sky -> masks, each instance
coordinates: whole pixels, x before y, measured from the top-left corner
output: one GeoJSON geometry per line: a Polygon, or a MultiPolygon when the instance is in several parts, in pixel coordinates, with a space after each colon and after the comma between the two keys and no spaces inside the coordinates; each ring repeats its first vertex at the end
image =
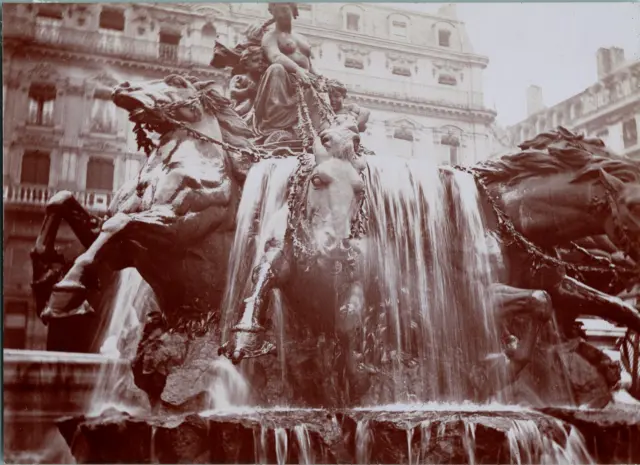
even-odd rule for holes
{"type": "MultiPolygon", "coordinates": [[[[497,122],[501,125],[512,125],[526,118],[526,88],[530,85],[541,86],[545,105],[551,106],[575,95],[597,81],[596,54],[598,48],[616,46],[624,49],[626,60],[640,59],[640,3],[610,3],[457,3],[458,18],[465,22],[467,33],[475,52],[487,56],[490,61],[484,72],[485,105],[498,111],[497,122]]],[[[405,4],[401,7],[434,14],[442,4],[431,3],[417,4],[405,4]]]]}

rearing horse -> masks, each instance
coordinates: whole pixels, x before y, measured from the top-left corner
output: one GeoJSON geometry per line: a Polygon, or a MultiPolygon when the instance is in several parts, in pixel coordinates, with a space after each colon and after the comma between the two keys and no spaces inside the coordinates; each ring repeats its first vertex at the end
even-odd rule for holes
{"type": "MultiPolygon", "coordinates": [[[[640,317],[631,307],[585,285],[580,282],[580,267],[551,258],[547,252],[554,247],[591,236],[606,235],[616,247],[637,262],[640,257],[640,163],[610,154],[600,140],[588,139],[560,128],[552,133],[544,133],[521,145],[522,152],[481,163],[473,168],[480,189],[484,196],[487,216],[494,220],[490,227],[502,235],[505,243],[510,243],[506,250],[510,260],[517,264],[506,271],[510,275],[508,281],[517,286],[542,288],[551,294],[553,299],[570,305],[561,305],[568,308],[577,305],[576,312],[611,320],[640,331],[640,317]],[[567,273],[553,282],[542,283],[523,265],[523,261],[536,267],[559,268],[564,265],[567,273]]],[[[598,272],[595,267],[583,267],[585,272],[598,272]]]]}
{"type": "Polygon", "coordinates": [[[145,136],[141,138],[151,153],[136,179],[129,181],[117,192],[109,210],[109,218],[102,223],[88,214],[69,193],[60,193],[49,202],[44,225],[33,254],[35,287],[40,286],[40,305],[44,307],[41,317],[46,322],[94,313],[88,300],[92,292],[100,292],[116,271],[131,267],[136,269],[153,290],[161,310],[160,325],[169,328],[201,327],[217,313],[224,291],[227,263],[233,237],[236,212],[244,177],[253,160],[250,155],[252,132],[230,107],[230,102],[216,92],[211,81],[197,82],[174,74],[164,79],[136,85],[124,82],[113,91],[113,102],[130,113],[130,119],[138,124],[139,140],[144,128],[158,132],[160,137],[156,148],[145,136]],[[60,282],[54,282],[61,269],[47,269],[47,258],[55,256],[54,241],[60,220],[68,221],[87,250],[77,258],[60,282]],[[53,283],[52,293],[47,303],[46,292],[53,283]],[[229,151],[230,146],[248,151],[229,151]]]}

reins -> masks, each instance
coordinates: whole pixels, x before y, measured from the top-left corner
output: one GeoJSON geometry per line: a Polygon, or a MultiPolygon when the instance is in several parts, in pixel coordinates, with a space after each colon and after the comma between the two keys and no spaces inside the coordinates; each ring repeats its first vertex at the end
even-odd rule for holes
{"type": "MultiPolygon", "coordinates": [[[[615,264],[610,260],[603,257],[595,257],[583,248],[583,252],[600,263],[606,262],[606,266],[595,266],[574,264],[548,254],[535,244],[529,240],[516,229],[512,221],[500,206],[496,198],[492,195],[487,186],[483,175],[475,169],[456,165],[455,169],[472,175],[479,189],[488,201],[498,221],[498,228],[507,247],[514,245],[532,258],[532,266],[535,272],[545,266],[552,266],[558,268],[563,267],[574,274],[578,280],[584,281],[583,273],[590,273],[603,274],[613,272],[615,278],[608,284],[611,286],[620,279],[619,273],[632,270],[625,269],[615,264]]],[[[614,203],[611,192],[607,191],[609,203],[613,213],[617,210],[613,210],[614,203]]]]}

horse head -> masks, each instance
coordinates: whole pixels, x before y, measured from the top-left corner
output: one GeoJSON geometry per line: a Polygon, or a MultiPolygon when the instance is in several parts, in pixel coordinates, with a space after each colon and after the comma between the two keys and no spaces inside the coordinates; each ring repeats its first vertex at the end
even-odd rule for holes
{"type": "Polygon", "coordinates": [[[640,166],[638,166],[636,176],[632,179],[624,179],[630,182],[625,182],[618,176],[611,175],[603,169],[598,170],[599,180],[605,188],[611,211],[611,215],[605,223],[605,230],[610,240],[625,251],[636,263],[640,258],[640,166]]]}
{"type": "Polygon", "coordinates": [[[115,104],[129,112],[131,121],[140,124],[162,135],[176,129],[182,123],[211,137],[220,138],[220,130],[215,117],[217,112],[228,107],[230,101],[220,95],[213,87],[215,81],[198,81],[194,78],[177,75],[170,75],[163,79],[138,83],[124,82],[117,86],[112,93],[112,99],[115,104]]]}
{"type": "Polygon", "coordinates": [[[314,142],[314,150],[315,164],[309,176],[306,199],[304,207],[310,238],[319,250],[329,252],[341,244],[345,244],[351,236],[353,222],[356,221],[364,197],[365,185],[361,175],[367,164],[358,154],[360,139],[359,134],[344,126],[335,126],[321,132],[314,142]]]}

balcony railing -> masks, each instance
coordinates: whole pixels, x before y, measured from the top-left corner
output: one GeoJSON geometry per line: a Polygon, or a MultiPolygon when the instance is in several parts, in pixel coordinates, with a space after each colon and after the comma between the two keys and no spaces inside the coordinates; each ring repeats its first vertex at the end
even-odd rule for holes
{"type": "Polygon", "coordinates": [[[4,20],[3,25],[3,37],[8,38],[16,38],[67,50],[96,54],[116,56],[125,59],[160,63],[178,66],[208,66],[214,52],[210,47],[196,46],[180,46],[122,36],[116,36],[99,31],[91,31],[61,27],[56,25],[48,24],[39,24],[27,18],[11,17],[4,20]]]}
{"type": "MultiPolygon", "coordinates": [[[[3,199],[5,207],[7,206],[44,207],[52,196],[61,190],[45,186],[29,185],[21,184],[19,185],[3,185],[3,199]]],[[[106,212],[113,197],[113,193],[88,191],[77,191],[72,192],[74,196],[82,206],[95,213],[102,214],[106,212]]]]}

